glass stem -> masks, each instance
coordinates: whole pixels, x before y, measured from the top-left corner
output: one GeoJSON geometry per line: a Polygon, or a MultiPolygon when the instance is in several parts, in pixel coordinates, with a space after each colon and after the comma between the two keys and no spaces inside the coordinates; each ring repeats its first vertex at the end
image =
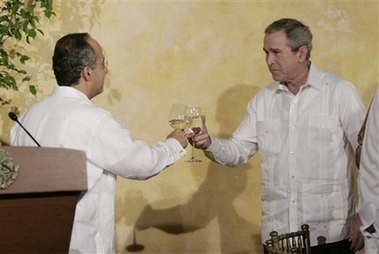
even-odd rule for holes
{"type": "Polygon", "coordinates": [[[193,136],[192,141],[192,158],[195,158],[195,149],[194,145],[196,145],[194,143],[195,141],[193,136]]]}

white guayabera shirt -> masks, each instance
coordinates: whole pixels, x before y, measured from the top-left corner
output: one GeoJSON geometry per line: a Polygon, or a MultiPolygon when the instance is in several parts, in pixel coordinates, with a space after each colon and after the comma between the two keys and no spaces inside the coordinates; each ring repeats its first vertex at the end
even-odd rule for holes
{"type": "Polygon", "coordinates": [[[370,109],[368,114],[362,147],[359,176],[358,180],[359,192],[359,212],[363,225],[361,228],[362,232],[365,237],[365,253],[370,254],[379,253],[379,87],[378,87],[371,103],[370,109]],[[374,232],[367,230],[370,226],[373,226],[374,232]]]}
{"type": "MultiPolygon", "coordinates": [[[[122,128],[120,124],[113,119],[109,112],[94,106],[84,94],[71,87],[56,87],[51,96],[36,104],[20,118],[20,122],[43,147],[60,147],[85,151],[87,159],[87,167],[88,189],[77,203],[74,222],[70,245],[70,249],[77,250],[81,253],[114,253],[114,208],[116,185],[116,176],[132,179],[145,179],[155,175],[168,166],[172,164],[185,155],[185,151],[176,139],[168,139],[164,142],[159,142],[150,148],[144,141],[133,141],[128,130],[122,128]]],[[[31,138],[16,124],[11,130],[11,144],[18,146],[36,146],[31,138]]]]}
{"type": "Polygon", "coordinates": [[[311,244],[330,243],[348,238],[348,233],[351,219],[354,212],[353,203],[353,152],[358,144],[356,139],[366,112],[365,107],[354,86],[349,82],[333,75],[318,70],[315,66],[311,65],[307,82],[296,95],[292,94],[287,87],[276,82],[261,90],[249,103],[244,120],[229,140],[221,140],[212,137],[212,145],[204,152],[207,156],[221,164],[232,166],[237,166],[246,163],[259,149],[261,154],[262,182],[262,241],[265,242],[269,237],[269,233],[273,230],[277,230],[280,234],[299,230],[302,224],[306,223],[310,226],[311,244]]]}

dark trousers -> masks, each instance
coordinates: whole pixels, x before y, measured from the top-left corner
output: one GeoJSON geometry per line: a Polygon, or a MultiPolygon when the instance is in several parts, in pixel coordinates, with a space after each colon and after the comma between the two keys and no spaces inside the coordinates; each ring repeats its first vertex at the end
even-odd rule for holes
{"type": "MultiPolygon", "coordinates": [[[[352,254],[356,253],[351,250],[350,249],[350,243],[347,239],[338,242],[326,244],[318,245],[319,246],[314,246],[311,248],[312,254],[352,254]]],[[[264,245],[264,254],[268,254],[267,250],[266,249],[264,245]]]]}

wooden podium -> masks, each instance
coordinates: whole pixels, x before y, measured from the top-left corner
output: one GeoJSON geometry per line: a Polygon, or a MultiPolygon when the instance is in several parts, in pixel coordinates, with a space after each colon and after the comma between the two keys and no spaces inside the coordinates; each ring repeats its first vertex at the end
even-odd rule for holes
{"type": "Polygon", "coordinates": [[[86,159],[84,152],[69,149],[33,147],[18,147],[0,146],[0,150],[5,150],[13,159],[14,164],[19,165],[19,174],[14,183],[7,188],[0,190],[0,253],[10,254],[15,253],[68,253],[71,233],[76,205],[81,192],[87,190],[86,159]]]}

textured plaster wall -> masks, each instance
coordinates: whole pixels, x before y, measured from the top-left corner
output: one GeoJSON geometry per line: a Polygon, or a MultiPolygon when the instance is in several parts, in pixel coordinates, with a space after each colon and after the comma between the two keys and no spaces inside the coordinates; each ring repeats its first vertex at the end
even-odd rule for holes
{"type": "MultiPolygon", "coordinates": [[[[172,103],[179,102],[201,107],[207,117],[209,133],[218,137],[228,137],[238,125],[244,116],[246,104],[259,89],[271,82],[262,51],[263,30],[271,21],[284,17],[295,17],[310,26],[314,36],[314,47],[311,59],[319,68],[353,81],[367,106],[378,82],[378,1],[211,1],[54,1],[54,8],[57,15],[49,21],[41,20],[45,36],[41,36],[30,46],[23,45],[34,57],[27,67],[30,71],[39,88],[38,96],[34,97],[23,91],[15,96],[12,101],[22,113],[32,104],[49,94],[55,83],[50,65],[53,46],[56,40],[66,33],[87,31],[102,44],[109,64],[109,72],[104,93],[94,99],[94,103],[109,110],[125,127],[131,130],[133,139],[141,139],[152,145],[159,140],[163,140],[171,130],[166,120],[172,103]]],[[[247,165],[235,168],[229,168],[209,162],[199,151],[195,152],[204,162],[195,164],[184,163],[191,153],[188,146],[188,156],[157,176],[146,181],[119,179],[118,184],[116,215],[116,241],[118,253],[127,253],[126,248],[133,243],[133,228],[137,225],[136,241],[145,247],[140,253],[261,253],[260,230],[260,176],[259,155],[253,157],[247,165]]],[[[2,113],[0,126],[2,143],[8,143],[11,123],[2,113]]],[[[0,90],[1,96],[14,96],[8,92],[0,90]]]]}

